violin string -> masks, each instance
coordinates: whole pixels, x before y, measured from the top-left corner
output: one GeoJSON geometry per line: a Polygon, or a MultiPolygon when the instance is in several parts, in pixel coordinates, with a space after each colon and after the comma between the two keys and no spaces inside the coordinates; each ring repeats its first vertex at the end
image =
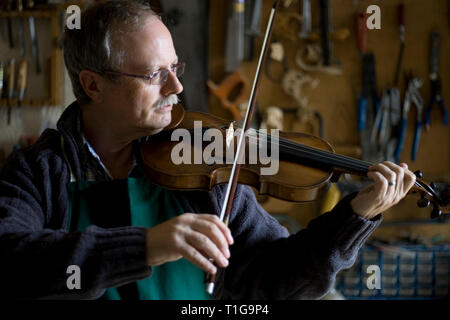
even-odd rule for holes
{"type": "MultiPolygon", "coordinates": [[[[328,151],[316,148],[315,148],[282,138],[279,138],[279,140],[294,147],[302,148],[304,150],[308,150],[328,156],[332,159],[340,159],[355,163],[355,165],[359,165],[358,164],[362,165],[367,168],[373,165],[372,163],[357,159],[338,154],[328,151]]],[[[260,129],[255,131],[261,135],[271,138],[271,135],[265,133],[261,133],[260,129]]]]}
{"type": "MultiPolygon", "coordinates": [[[[311,160],[315,160],[324,162],[326,164],[333,166],[341,166],[344,168],[351,170],[355,169],[359,171],[367,172],[371,164],[363,161],[359,161],[356,159],[339,155],[319,149],[313,148],[299,144],[280,138],[278,145],[285,151],[292,155],[302,156],[307,156],[311,160]]],[[[264,138],[257,138],[251,135],[248,135],[250,142],[250,138],[257,142],[262,141],[267,141],[270,139],[264,138]]],[[[265,137],[269,135],[264,134],[265,137]]]]}
{"type": "Polygon", "coordinates": [[[366,166],[355,165],[354,163],[349,163],[345,161],[333,159],[322,155],[318,155],[314,153],[312,153],[308,150],[301,152],[299,152],[297,148],[293,148],[289,146],[282,146],[284,152],[290,155],[301,157],[307,160],[311,160],[317,162],[319,164],[323,164],[327,165],[331,167],[335,167],[347,170],[347,171],[355,173],[361,173],[365,174],[368,171],[366,166]]]}
{"type": "Polygon", "coordinates": [[[282,146],[284,153],[285,154],[296,157],[300,157],[306,160],[317,162],[319,164],[324,164],[328,166],[336,168],[340,168],[352,173],[361,173],[365,174],[368,171],[366,166],[355,165],[354,163],[349,163],[340,159],[330,159],[329,157],[313,153],[308,150],[299,151],[297,148],[293,148],[289,146],[282,146]]]}
{"type": "MultiPolygon", "coordinates": [[[[338,161],[342,160],[348,162],[349,165],[358,167],[361,166],[365,169],[373,165],[372,163],[357,159],[341,155],[331,152],[311,147],[281,138],[278,140],[283,142],[283,146],[289,145],[300,150],[302,152],[307,150],[311,152],[316,154],[320,154],[326,157],[329,157],[330,160],[338,161]]],[[[260,136],[266,136],[270,138],[272,136],[268,134],[259,130],[252,129],[247,132],[249,132],[248,136],[251,136],[253,132],[259,133],[260,136]]],[[[267,138],[263,140],[268,140],[267,138]]]]}
{"type": "MultiPolygon", "coordinates": [[[[327,151],[311,147],[287,140],[283,138],[279,138],[278,146],[281,146],[283,151],[287,151],[290,155],[299,156],[305,155],[309,157],[310,160],[314,160],[321,161],[326,164],[332,166],[338,166],[338,165],[351,171],[356,170],[362,173],[366,173],[372,164],[368,162],[337,154],[327,151]]],[[[271,135],[268,134],[259,130],[252,129],[247,131],[247,137],[261,141],[267,141],[270,139],[264,138],[258,138],[254,136],[254,133],[260,133],[260,136],[271,138],[271,135]]]]}

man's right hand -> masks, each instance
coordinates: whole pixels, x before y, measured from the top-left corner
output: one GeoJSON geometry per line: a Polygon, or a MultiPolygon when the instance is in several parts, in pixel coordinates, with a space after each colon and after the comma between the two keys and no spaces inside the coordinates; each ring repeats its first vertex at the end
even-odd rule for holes
{"type": "Polygon", "coordinates": [[[175,261],[183,257],[206,272],[211,274],[215,274],[217,269],[209,259],[213,259],[216,264],[221,267],[227,267],[230,254],[228,246],[233,244],[233,238],[229,229],[216,215],[206,214],[195,214],[187,213],[171,219],[154,227],[148,229],[146,233],[146,243],[147,261],[150,266],[157,266],[171,261],[175,261]]]}

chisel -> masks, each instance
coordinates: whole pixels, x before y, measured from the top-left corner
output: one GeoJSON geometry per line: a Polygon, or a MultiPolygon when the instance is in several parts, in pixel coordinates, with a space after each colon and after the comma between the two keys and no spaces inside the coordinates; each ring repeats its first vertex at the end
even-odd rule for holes
{"type": "MultiPolygon", "coordinates": [[[[24,19],[19,17],[18,22],[18,29],[17,27],[18,32],[18,36],[19,48],[21,57],[24,57],[25,55],[25,45],[24,26],[24,19]]],[[[24,11],[23,10],[22,0],[16,0],[16,10],[20,12],[24,11]]]]}
{"type": "Polygon", "coordinates": [[[0,100],[1,100],[3,96],[4,80],[4,67],[2,62],[0,60],[0,100]]]}
{"type": "Polygon", "coordinates": [[[21,111],[22,103],[24,99],[24,95],[26,86],[27,76],[27,64],[26,60],[21,60],[18,67],[17,89],[17,98],[18,102],[17,117],[20,122],[22,120],[21,111]]]}
{"type": "MultiPolygon", "coordinates": [[[[36,32],[36,26],[34,17],[31,14],[28,19],[29,25],[30,35],[32,47],[32,53],[35,63],[36,73],[40,74],[41,72],[41,68],[39,58],[39,50],[36,32]]],[[[34,7],[34,2],[30,0],[31,1],[27,1],[27,7],[30,9],[34,7]]]]}
{"type": "Polygon", "coordinates": [[[398,7],[398,17],[400,36],[400,49],[397,61],[395,74],[394,81],[394,86],[398,86],[399,81],[399,77],[401,69],[403,57],[405,46],[405,11],[404,4],[400,4],[398,7]]]}
{"type": "MultiPolygon", "coordinates": [[[[12,28],[12,20],[9,16],[7,19],[7,29],[9,41],[9,45],[11,49],[14,48],[14,42],[12,28]]],[[[6,11],[12,11],[12,0],[7,0],[5,7],[6,7],[6,11]]]]}
{"type": "Polygon", "coordinates": [[[15,70],[15,60],[13,57],[9,62],[6,71],[7,69],[7,98],[8,106],[7,117],[7,121],[8,125],[10,124],[11,120],[11,114],[12,100],[14,97],[14,90],[15,70]]]}
{"type": "Polygon", "coordinates": [[[320,0],[320,27],[321,41],[323,60],[323,65],[328,67],[331,63],[332,51],[332,45],[329,39],[329,35],[331,32],[331,15],[330,0],[320,0]]]}
{"type": "Polygon", "coordinates": [[[233,0],[231,6],[231,11],[227,22],[227,26],[225,64],[225,72],[232,72],[240,68],[242,62],[244,58],[244,44],[245,28],[244,24],[245,20],[245,5],[244,0],[233,0]]]}

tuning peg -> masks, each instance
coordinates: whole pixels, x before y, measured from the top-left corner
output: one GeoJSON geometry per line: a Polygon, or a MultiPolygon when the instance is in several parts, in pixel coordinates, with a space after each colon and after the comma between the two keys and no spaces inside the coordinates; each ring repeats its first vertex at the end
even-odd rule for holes
{"type": "Polygon", "coordinates": [[[417,179],[422,179],[423,173],[419,170],[415,171],[414,174],[415,174],[417,179]]]}
{"type": "Polygon", "coordinates": [[[428,207],[430,203],[430,200],[424,197],[423,197],[417,201],[417,203],[418,207],[423,208],[428,207]]]}
{"type": "Polygon", "coordinates": [[[440,217],[442,213],[442,211],[436,206],[434,206],[433,211],[432,209],[431,215],[430,215],[432,219],[435,219],[440,217]]]}
{"type": "Polygon", "coordinates": [[[431,182],[430,185],[431,189],[436,190],[436,184],[433,182],[431,182]]]}

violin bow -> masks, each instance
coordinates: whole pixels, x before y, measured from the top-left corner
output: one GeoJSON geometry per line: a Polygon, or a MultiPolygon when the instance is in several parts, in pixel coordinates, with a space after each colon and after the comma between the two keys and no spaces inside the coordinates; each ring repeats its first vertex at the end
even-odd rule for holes
{"type": "MultiPolygon", "coordinates": [[[[254,112],[257,91],[260,80],[261,69],[267,58],[270,40],[271,40],[274,20],[276,11],[278,10],[280,0],[276,0],[272,7],[266,29],[265,34],[253,83],[245,117],[241,132],[240,133],[238,145],[226,191],[224,201],[220,215],[220,220],[224,222],[228,227],[229,220],[234,198],[241,165],[239,160],[241,159],[242,155],[241,149],[244,142],[245,133],[250,127],[250,125],[254,112]]],[[[206,292],[212,295],[214,291],[215,283],[215,275],[209,275],[209,279],[207,281],[206,292]]]]}

